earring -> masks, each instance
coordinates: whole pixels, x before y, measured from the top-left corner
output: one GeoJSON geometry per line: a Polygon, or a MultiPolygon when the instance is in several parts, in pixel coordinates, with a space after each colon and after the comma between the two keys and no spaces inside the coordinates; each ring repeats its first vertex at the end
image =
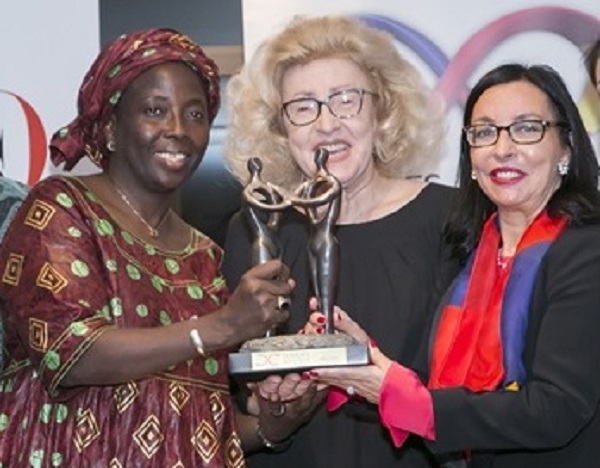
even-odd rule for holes
{"type": "Polygon", "coordinates": [[[109,152],[115,152],[116,148],[116,144],[115,144],[114,140],[109,140],[106,145],[107,148],[109,152]]]}
{"type": "Polygon", "coordinates": [[[477,180],[477,176],[474,170],[472,170],[471,173],[471,179],[473,180],[477,180]]]}
{"type": "Polygon", "coordinates": [[[557,165],[558,173],[563,177],[567,175],[569,170],[569,162],[566,160],[560,160],[557,165]]]}

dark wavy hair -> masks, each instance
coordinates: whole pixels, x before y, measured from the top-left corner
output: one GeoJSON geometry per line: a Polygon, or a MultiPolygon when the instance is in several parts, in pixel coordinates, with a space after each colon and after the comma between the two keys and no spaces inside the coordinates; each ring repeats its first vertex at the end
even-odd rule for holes
{"type": "MultiPolygon", "coordinates": [[[[591,141],[575,104],[563,80],[557,72],[549,66],[539,65],[506,64],[495,68],[484,75],[473,88],[467,99],[462,126],[470,125],[474,106],[485,91],[497,85],[520,81],[526,81],[537,87],[548,97],[556,120],[565,123],[565,128],[559,127],[561,142],[571,149],[571,155],[568,174],[562,177],[561,185],[548,201],[547,208],[549,216],[567,215],[571,224],[586,224],[600,220],[600,198],[598,190],[598,164],[591,141]]],[[[484,223],[497,208],[480,188],[477,182],[471,178],[472,167],[470,155],[470,147],[463,132],[461,137],[458,176],[459,190],[445,228],[445,239],[451,246],[453,255],[464,261],[478,243],[484,223]]]]}
{"type": "Polygon", "coordinates": [[[597,64],[600,59],[600,36],[587,50],[584,57],[584,61],[587,72],[591,81],[595,87],[598,81],[598,77],[596,73],[597,64]]]}

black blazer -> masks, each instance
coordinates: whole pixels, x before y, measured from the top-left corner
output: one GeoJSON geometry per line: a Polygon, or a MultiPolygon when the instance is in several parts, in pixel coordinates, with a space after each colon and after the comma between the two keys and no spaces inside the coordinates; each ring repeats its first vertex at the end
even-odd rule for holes
{"type": "Polygon", "coordinates": [[[530,319],[526,339],[525,362],[528,381],[520,391],[472,393],[462,388],[456,388],[432,391],[435,422],[436,442],[428,445],[436,454],[472,449],[472,467],[581,468],[600,467],[600,414],[598,410],[600,399],[600,225],[579,227],[568,227],[550,248],[541,264],[530,307],[530,319]]]}

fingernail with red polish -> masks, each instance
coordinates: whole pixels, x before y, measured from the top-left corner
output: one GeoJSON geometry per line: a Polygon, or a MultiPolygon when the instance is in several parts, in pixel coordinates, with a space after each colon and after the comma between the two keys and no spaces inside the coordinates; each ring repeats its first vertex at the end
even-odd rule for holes
{"type": "Polygon", "coordinates": [[[317,328],[316,329],[316,333],[319,334],[323,334],[324,332],[323,327],[319,327],[317,328]]]}
{"type": "Polygon", "coordinates": [[[378,347],[377,342],[372,338],[370,338],[369,341],[371,347],[376,348],[378,347]]]}
{"type": "Polygon", "coordinates": [[[320,324],[324,324],[326,320],[325,317],[321,316],[320,316],[316,318],[316,322],[320,324]]]}

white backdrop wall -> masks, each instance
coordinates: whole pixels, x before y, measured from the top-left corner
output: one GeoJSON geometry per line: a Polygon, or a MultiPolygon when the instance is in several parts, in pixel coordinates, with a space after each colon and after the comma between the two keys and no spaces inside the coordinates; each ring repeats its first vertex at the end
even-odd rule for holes
{"type": "MultiPolygon", "coordinates": [[[[53,132],[70,121],[75,116],[77,91],[83,77],[99,50],[99,30],[98,5],[96,0],[22,0],[6,2],[0,8],[0,132],[3,160],[2,172],[7,176],[31,184],[54,170],[47,160],[47,142],[53,132]]],[[[78,171],[90,171],[92,166],[78,165],[78,171]]]]}
{"type": "MultiPolygon", "coordinates": [[[[466,0],[422,0],[418,2],[362,0],[241,0],[242,4],[245,54],[249,58],[258,43],[279,29],[296,14],[350,14],[363,16],[379,27],[384,27],[398,37],[397,46],[412,60],[428,82],[447,104],[448,132],[445,156],[436,172],[442,182],[454,184],[462,99],[465,90],[484,72],[496,64],[511,60],[551,64],[562,74],[576,99],[597,148],[600,141],[600,102],[587,82],[581,58],[582,48],[600,34],[600,0],[558,0],[543,2],[531,0],[480,0],[476,3],[466,0]]],[[[51,134],[74,117],[77,91],[83,76],[99,50],[99,0],[24,0],[2,6],[0,17],[0,142],[4,159],[2,171],[6,175],[30,184],[55,171],[47,159],[47,142],[51,134]]],[[[96,170],[90,163],[77,165],[78,173],[96,170]]]]}
{"type": "Polygon", "coordinates": [[[419,69],[427,82],[446,104],[448,127],[445,155],[435,173],[441,182],[453,184],[455,179],[463,100],[466,92],[482,74],[494,66],[509,61],[549,64],[560,72],[577,102],[587,127],[598,149],[600,138],[600,102],[588,82],[582,60],[582,50],[600,35],[600,0],[558,0],[542,2],[531,0],[480,0],[476,2],[469,0],[421,0],[417,2],[367,0],[242,0],[245,56],[250,57],[259,43],[282,27],[295,15],[347,14],[360,16],[376,27],[387,30],[396,36],[398,47],[419,69]]]}

